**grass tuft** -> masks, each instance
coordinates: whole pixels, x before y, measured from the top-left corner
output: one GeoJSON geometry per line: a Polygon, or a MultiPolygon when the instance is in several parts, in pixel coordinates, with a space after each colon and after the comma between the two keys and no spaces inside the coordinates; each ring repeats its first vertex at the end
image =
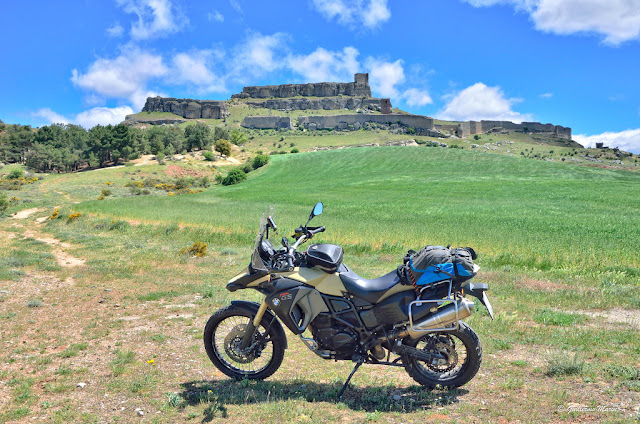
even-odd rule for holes
{"type": "Polygon", "coordinates": [[[579,358],[577,353],[574,354],[572,358],[565,352],[559,353],[551,357],[548,362],[545,374],[552,377],[576,375],[582,375],[585,366],[585,362],[579,358]]]}

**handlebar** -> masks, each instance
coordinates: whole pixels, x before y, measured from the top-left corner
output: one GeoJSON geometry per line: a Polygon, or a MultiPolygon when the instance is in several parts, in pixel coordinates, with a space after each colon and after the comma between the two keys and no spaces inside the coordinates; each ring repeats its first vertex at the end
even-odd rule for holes
{"type": "MultiPolygon", "coordinates": [[[[305,233],[301,234],[294,244],[290,246],[284,246],[288,249],[285,255],[286,259],[286,266],[275,270],[285,272],[290,272],[294,270],[294,262],[295,258],[294,254],[299,245],[303,243],[306,240],[312,238],[316,234],[322,232],[326,230],[325,226],[319,226],[321,227],[311,228],[300,227],[296,232],[306,230],[306,235],[305,233]]],[[[284,242],[285,238],[283,238],[283,246],[284,242]]]]}
{"type": "Polygon", "coordinates": [[[326,226],[322,226],[314,229],[310,229],[309,232],[313,235],[318,234],[316,233],[324,232],[326,228],[324,227],[326,226]]]}

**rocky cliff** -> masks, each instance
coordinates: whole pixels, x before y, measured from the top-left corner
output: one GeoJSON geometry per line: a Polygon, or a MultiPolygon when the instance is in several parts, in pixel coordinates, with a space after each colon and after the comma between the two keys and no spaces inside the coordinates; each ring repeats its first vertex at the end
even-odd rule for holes
{"type": "Polygon", "coordinates": [[[469,121],[460,123],[458,127],[458,136],[462,137],[477,134],[482,134],[497,128],[503,128],[503,130],[527,133],[540,133],[564,139],[571,140],[572,134],[571,128],[550,124],[543,124],[536,122],[523,122],[518,124],[508,121],[469,121]]]}
{"type": "Polygon", "coordinates": [[[373,98],[345,97],[325,97],[316,99],[303,98],[287,99],[272,99],[261,101],[247,101],[246,103],[251,106],[279,110],[332,110],[345,109],[354,110],[358,109],[374,111],[381,111],[381,99],[373,98]]]}
{"type": "Polygon", "coordinates": [[[252,86],[244,87],[242,93],[232,95],[232,98],[285,98],[302,96],[305,97],[334,97],[338,96],[371,97],[371,90],[368,81],[368,74],[364,73],[357,73],[354,78],[354,82],[344,83],[329,82],[298,84],[290,84],[267,86],[252,86]]]}
{"type": "Polygon", "coordinates": [[[225,101],[201,100],[187,99],[165,98],[159,96],[157,97],[151,97],[147,98],[145,105],[142,110],[148,112],[169,112],[183,117],[189,119],[221,119],[229,115],[228,107],[225,101]]]}

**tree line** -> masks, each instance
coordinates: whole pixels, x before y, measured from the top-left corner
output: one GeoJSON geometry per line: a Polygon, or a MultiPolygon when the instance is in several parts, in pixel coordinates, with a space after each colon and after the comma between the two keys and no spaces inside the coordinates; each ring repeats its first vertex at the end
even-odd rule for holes
{"type": "Polygon", "coordinates": [[[0,162],[23,164],[40,172],[71,172],[91,168],[99,168],[113,165],[135,159],[144,154],[152,154],[160,157],[210,148],[212,144],[217,143],[216,150],[228,156],[230,152],[229,143],[222,142],[228,140],[235,144],[242,144],[246,139],[246,135],[238,130],[229,131],[222,127],[217,127],[212,131],[211,127],[203,123],[196,123],[183,128],[168,126],[153,126],[145,130],[126,126],[122,124],[102,126],[98,125],[88,130],[76,125],[66,124],[54,124],[35,129],[29,126],[3,124],[0,120],[0,162]]]}

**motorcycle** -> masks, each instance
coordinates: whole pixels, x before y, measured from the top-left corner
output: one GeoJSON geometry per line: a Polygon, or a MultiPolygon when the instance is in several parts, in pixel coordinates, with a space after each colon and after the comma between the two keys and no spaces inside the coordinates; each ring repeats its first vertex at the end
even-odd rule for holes
{"type": "MultiPolygon", "coordinates": [[[[269,239],[270,231],[277,234],[277,227],[271,214],[263,216],[250,263],[246,269],[228,282],[227,290],[255,289],[265,296],[261,304],[245,301],[235,301],[211,315],[204,330],[204,345],[209,358],[220,371],[232,378],[262,380],[275,373],[283,361],[287,340],[282,324],[299,337],[312,352],[324,359],[351,360],[356,364],[338,396],[342,395],[353,375],[363,363],[402,367],[418,383],[429,388],[463,386],[476,375],[482,360],[482,348],[479,338],[472,328],[462,321],[474,312],[474,302],[464,296],[469,295],[477,298],[485,306],[493,320],[493,311],[486,294],[487,284],[469,282],[479,269],[474,263],[465,278],[456,278],[459,273],[448,264],[434,265],[431,273],[425,273],[427,284],[416,284],[415,278],[404,278],[400,268],[373,280],[361,278],[343,263],[343,249],[334,244],[311,244],[305,252],[296,251],[304,243],[325,230],[325,226],[309,227],[310,220],[324,212],[321,201],[314,206],[307,223],[296,228],[292,245],[286,237],[281,238],[282,247],[277,250],[269,239]]],[[[405,257],[405,269],[410,266],[413,271],[427,271],[414,268],[411,254],[405,257]]],[[[475,257],[474,249],[466,248],[471,255],[475,257]]]]}

